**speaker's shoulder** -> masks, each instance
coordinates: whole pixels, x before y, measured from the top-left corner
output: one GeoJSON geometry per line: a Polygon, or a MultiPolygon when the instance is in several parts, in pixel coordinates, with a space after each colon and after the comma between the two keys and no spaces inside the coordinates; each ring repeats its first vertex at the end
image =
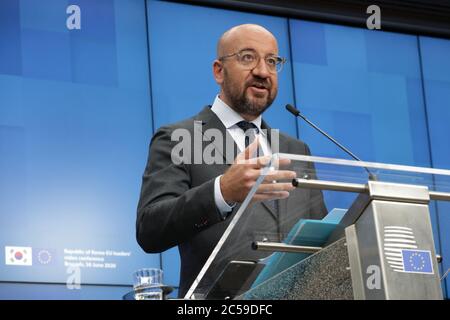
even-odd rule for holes
{"type": "Polygon", "coordinates": [[[159,128],[158,128],[157,132],[160,132],[171,133],[176,130],[186,130],[190,132],[193,132],[196,123],[201,125],[212,112],[211,110],[210,112],[210,106],[205,106],[202,111],[195,115],[186,119],[173,123],[164,125],[159,128]]]}
{"type": "Polygon", "coordinates": [[[288,146],[289,152],[294,153],[300,153],[305,154],[309,153],[309,148],[305,142],[282,132],[279,133],[280,139],[280,144],[284,144],[288,146]]]}

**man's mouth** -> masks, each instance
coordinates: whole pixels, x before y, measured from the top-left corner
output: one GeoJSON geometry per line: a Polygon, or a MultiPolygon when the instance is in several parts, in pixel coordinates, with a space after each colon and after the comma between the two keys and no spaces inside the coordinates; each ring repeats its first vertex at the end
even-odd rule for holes
{"type": "Polygon", "coordinates": [[[269,90],[267,85],[259,83],[254,83],[249,86],[249,88],[250,88],[256,93],[260,94],[268,92],[269,90]]]}
{"type": "Polygon", "coordinates": [[[252,84],[251,87],[254,87],[260,89],[264,89],[268,90],[268,86],[264,84],[256,83],[252,84]]]}

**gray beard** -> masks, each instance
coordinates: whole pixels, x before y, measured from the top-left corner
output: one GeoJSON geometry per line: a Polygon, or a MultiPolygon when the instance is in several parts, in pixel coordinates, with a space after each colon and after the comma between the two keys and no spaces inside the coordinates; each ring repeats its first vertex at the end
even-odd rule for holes
{"type": "Polygon", "coordinates": [[[251,102],[250,101],[245,95],[240,96],[240,97],[235,98],[237,97],[230,97],[230,98],[232,105],[231,107],[237,112],[241,114],[244,114],[257,117],[262,114],[265,110],[269,108],[272,103],[269,98],[266,105],[262,107],[261,106],[251,102]]]}
{"type": "Polygon", "coordinates": [[[265,106],[261,106],[257,104],[253,103],[246,97],[245,92],[238,96],[231,93],[230,90],[227,90],[228,86],[224,86],[223,90],[229,99],[231,103],[230,107],[234,110],[240,114],[248,115],[257,117],[263,113],[267,109],[270,107],[274,99],[268,98],[265,106]]]}

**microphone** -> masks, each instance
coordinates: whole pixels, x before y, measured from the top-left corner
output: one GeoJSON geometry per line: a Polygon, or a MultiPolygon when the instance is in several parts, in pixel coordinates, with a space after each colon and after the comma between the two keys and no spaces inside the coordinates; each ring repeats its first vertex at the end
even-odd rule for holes
{"type": "MultiPolygon", "coordinates": [[[[290,104],[286,104],[286,109],[292,114],[297,117],[301,118],[311,126],[318,131],[327,138],[357,161],[361,161],[362,163],[362,160],[337,141],[332,137],[317,126],[309,120],[302,114],[301,114],[299,110],[290,104]]],[[[373,181],[377,181],[376,175],[371,172],[368,168],[364,167],[364,168],[367,172],[369,176],[369,180],[373,181]]]]}

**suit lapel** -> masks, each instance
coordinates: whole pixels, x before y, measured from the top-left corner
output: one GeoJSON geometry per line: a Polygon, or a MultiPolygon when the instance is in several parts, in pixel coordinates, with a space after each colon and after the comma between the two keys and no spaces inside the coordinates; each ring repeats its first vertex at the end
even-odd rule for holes
{"type": "Polygon", "coordinates": [[[221,121],[214,112],[211,111],[211,106],[206,106],[198,115],[194,120],[202,122],[202,134],[205,140],[208,144],[211,143],[215,146],[215,151],[219,153],[222,157],[225,164],[229,166],[233,163],[238,151],[237,145],[234,140],[228,132],[225,127],[221,121]],[[222,141],[213,138],[212,130],[219,130],[222,138],[222,141]]]}
{"type": "Polygon", "coordinates": [[[261,127],[263,130],[267,130],[267,139],[271,148],[272,152],[283,153],[288,153],[289,149],[287,141],[284,137],[284,136],[280,135],[279,130],[277,129],[273,129],[263,120],[262,119],[261,127]],[[272,141],[275,143],[271,143],[273,138],[278,139],[278,143],[277,141],[272,141]],[[274,149],[278,149],[279,150],[274,150],[274,149]]]}

